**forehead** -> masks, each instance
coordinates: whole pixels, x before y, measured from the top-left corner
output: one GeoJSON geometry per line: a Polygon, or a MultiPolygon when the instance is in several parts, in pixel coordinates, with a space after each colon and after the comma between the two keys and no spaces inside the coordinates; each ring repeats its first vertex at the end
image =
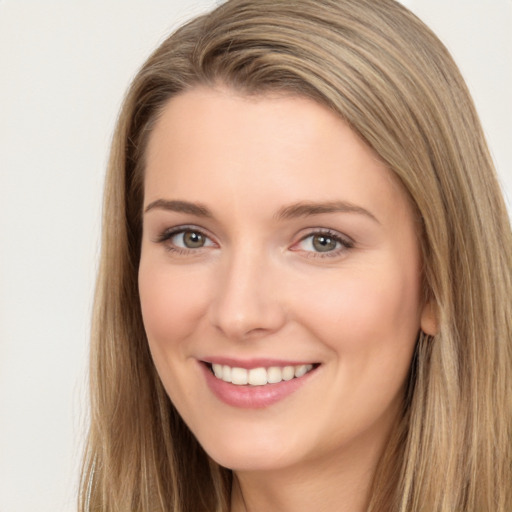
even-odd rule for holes
{"type": "Polygon", "coordinates": [[[400,206],[407,197],[398,181],[379,158],[341,118],[326,107],[308,98],[290,95],[246,96],[230,89],[195,88],[171,99],[163,110],[149,138],[146,157],[145,204],[158,199],[164,194],[173,199],[187,199],[201,201],[219,198],[242,201],[248,206],[252,203],[260,209],[267,205],[305,200],[335,201],[340,199],[378,208],[381,202],[384,209],[394,204],[400,206]]]}

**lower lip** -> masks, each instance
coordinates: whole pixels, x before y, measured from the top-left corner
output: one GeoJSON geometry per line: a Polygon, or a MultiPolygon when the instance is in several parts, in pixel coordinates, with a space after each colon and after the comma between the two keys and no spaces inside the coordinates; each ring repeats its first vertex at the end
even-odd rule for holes
{"type": "Polygon", "coordinates": [[[310,376],[317,371],[315,369],[298,378],[294,378],[288,381],[284,381],[274,384],[269,384],[261,386],[235,385],[224,381],[215,377],[208,366],[203,363],[199,363],[202,369],[206,379],[207,385],[216,397],[226,404],[234,407],[252,409],[266,408],[284,399],[293,393],[309,380],[310,376]]]}

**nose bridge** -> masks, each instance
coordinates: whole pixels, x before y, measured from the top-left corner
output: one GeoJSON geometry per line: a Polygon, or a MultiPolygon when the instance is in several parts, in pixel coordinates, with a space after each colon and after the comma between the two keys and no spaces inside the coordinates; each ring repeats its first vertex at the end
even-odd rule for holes
{"type": "Polygon", "coordinates": [[[211,305],[211,313],[212,323],[229,338],[241,340],[251,336],[268,334],[277,330],[281,327],[285,320],[284,311],[280,302],[278,291],[279,283],[275,278],[272,260],[262,249],[246,244],[231,251],[226,256],[222,270],[218,277],[218,284],[214,299],[211,305]]]}

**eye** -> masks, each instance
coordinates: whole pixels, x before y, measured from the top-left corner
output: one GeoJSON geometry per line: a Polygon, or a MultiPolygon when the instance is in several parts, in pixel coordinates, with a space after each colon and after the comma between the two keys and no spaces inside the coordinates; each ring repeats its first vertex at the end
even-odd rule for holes
{"type": "Polygon", "coordinates": [[[176,234],[172,236],[170,240],[177,246],[190,249],[195,249],[203,247],[206,243],[208,239],[202,233],[197,231],[188,230],[176,234]]]}
{"type": "Polygon", "coordinates": [[[160,243],[165,243],[170,251],[181,251],[196,250],[204,247],[215,246],[214,242],[199,229],[181,227],[165,231],[160,235],[156,241],[160,243]]]}
{"type": "Polygon", "coordinates": [[[304,240],[307,250],[314,250],[317,252],[328,252],[333,251],[339,247],[340,242],[333,237],[329,235],[320,234],[316,234],[308,237],[304,240]]]}
{"type": "Polygon", "coordinates": [[[325,255],[327,256],[336,255],[345,250],[353,247],[353,241],[338,234],[330,231],[310,233],[299,241],[296,247],[299,250],[319,255],[325,255]]]}

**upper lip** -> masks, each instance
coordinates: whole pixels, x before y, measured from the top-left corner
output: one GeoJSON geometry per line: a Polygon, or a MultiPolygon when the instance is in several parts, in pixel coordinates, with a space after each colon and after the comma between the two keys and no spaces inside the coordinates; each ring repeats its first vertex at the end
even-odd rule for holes
{"type": "Polygon", "coordinates": [[[261,368],[293,366],[312,364],[319,364],[314,361],[306,360],[288,360],[268,358],[239,359],[219,356],[214,356],[201,359],[202,363],[213,364],[217,364],[226,365],[232,367],[242,368],[246,369],[261,368]]]}

